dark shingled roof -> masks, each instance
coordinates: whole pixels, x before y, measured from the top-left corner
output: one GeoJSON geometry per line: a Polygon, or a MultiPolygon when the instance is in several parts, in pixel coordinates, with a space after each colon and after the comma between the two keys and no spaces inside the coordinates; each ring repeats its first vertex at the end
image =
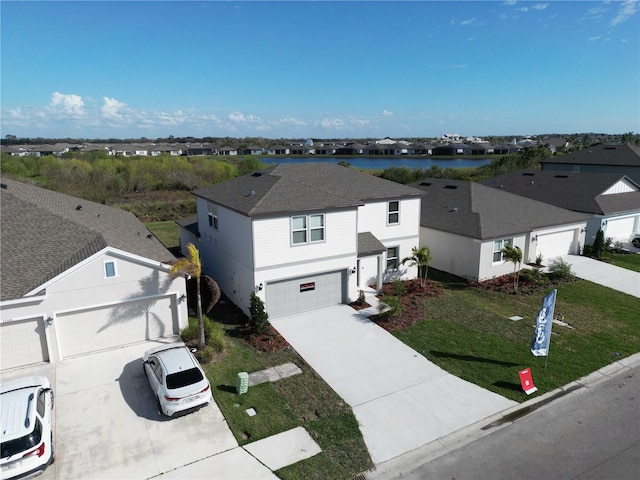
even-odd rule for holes
{"type": "Polygon", "coordinates": [[[427,178],[411,185],[423,191],[421,215],[421,226],[481,240],[486,240],[527,233],[534,229],[585,221],[590,215],[581,214],[491,188],[477,183],[444,179],[427,178]]]}
{"type": "Polygon", "coordinates": [[[249,174],[194,191],[195,195],[247,216],[256,216],[305,211],[324,210],[336,208],[358,207],[368,200],[384,200],[419,196],[421,192],[406,186],[334,164],[324,163],[298,163],[278,165],[253,174],[249,174]]]}
{"type": "Polygon", "coordinates": [[[618,194],[602,195],[605,191],[620,181],[626,181],[640,190],[640,186],[628,177],[618,174],[575,172],[564,172],[545,170],[525,170],[501,175],[479,182],[485,185],[528,198],[575,211],[601,215],[606,215],[636,210],[640,209],[640,191],[618,194]]]}
{"type": "Polygon", "coordinates": [[[622,144],[608,145],[604,144],[583,149],[569,154],[556,156],[541,161],[542,164],[572,164],[595,165],[620,166],[640,166],[640,147],[627,144],[622,144]]]}
{"type": "Polygon", "coordinates": [[[386,247],[370,232],[363,232],[358,234],[358,255],[359,257],[371,255],[375,255],[386,251],[386,247]]]}
{"type": "Polygon", "coordinates": [[[165,248],[133,214],[111,207],[4,178],[0,190],[1,227],[0,234],[1,253],[0,284],[0,301],[19,298],[83,260],[109,246],[143,257],[163,262],[174,259],[173,255],[165,248]]]}

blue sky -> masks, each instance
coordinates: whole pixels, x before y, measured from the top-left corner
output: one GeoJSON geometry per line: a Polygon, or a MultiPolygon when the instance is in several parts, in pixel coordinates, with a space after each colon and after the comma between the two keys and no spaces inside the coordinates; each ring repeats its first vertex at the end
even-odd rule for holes
{"type": "Polygon", "coordinates": [[[615,133],[640,132],[640,6],[638,1],[408,1],[301,1],[138,1],[1,1],[1,136],[115,138],[182,136],[304,138],[436,137],[446,133],[483,136],[589,132],[615,133]]]}

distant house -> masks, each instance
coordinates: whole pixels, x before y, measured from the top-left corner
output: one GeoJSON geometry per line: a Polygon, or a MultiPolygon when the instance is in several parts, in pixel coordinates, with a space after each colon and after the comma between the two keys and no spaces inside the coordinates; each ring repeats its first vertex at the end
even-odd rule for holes
{"type": "Polygon", "coordinates": [[[423,191],[420,227],[420,245],[430,248],[432,258],[431,267],[471,280],[481,281],[507,274],[513,271],[513,264],[506,262],[501,250],[507,245],[520,247],[523,253],[523,263],[532,263],[539,254],[547,259],[566,254],[577,254],[584,243],[584,231],[590,215],[581,214],[529,199],[477,183],[444,179],[426,178],[410,185],[423,191]]]}
{"type": "Polygon", "coordinates": [[[251,292],[263,298],[269,316],[274,318],[356,300],[360,289],[374,288],[379,291],[384,283],[396,278],[415,278],[416,268],[401,265],[401,261],[419,243],[421,191],[331,163],[298,163],[279,165],[196,190],[197,216],[180,222],[182,246],[192,241],[199,247],[204,271],[213,277],[232,302],[248,313],[251,292]]]}
{"type": "Polygon", "coordinates": [[[129,212],[8,179],[2,178],[0,192],[1,226],[0,313],[1,369],[8,369],[44,362],[54,362],[67,358],[153,339],[176,336],[188,323],[185,278],[170,280],[168,262],[175,258],[150,231],[129,212]]]}
{"type": "Polygon", "coordinates": [[[568,154],[551,157],[540,162],[543,170],[570,172],[610,173],[629,176],[634,182],[640,183],[640,147],[628,144],[602,144],[568,154]]]}
{"type": "Polygon", "coordinates": [[[267,152],[268,155],[286,155],[290,154],[290,150],[289,147],[284,146],[280,145],[274,145],[276,146],[272,146],[268,147],[267,152]]]}
{"type": "Polygon", "coordinates": [[[264,151],[264,149],[260,147],[253,145],[255,146],[249,146],[244,149],[244,154],[247,155],[262,155],[264,151]]]}
{"type": "Polygon", "coordinates": [[[238,154],[237,149],[233,148],[234,147],[224,146],[226,147],[221,147],[218,151],[218,155],[234,156],[238,154]]]}
{"type": "Polygon", "coordinates": [[[206,144],[187,144],[183,147],[183,151],[185,155],[190,156],[206,156],[217,155],[218,151],[217,147],[211,145],[204,143],[206,144]]]}
{"type": "Polygon", "coordinates": [[[501,175],[482,181],[482,184],[528,198],[578,212],[588,213],[592,216],[588,223],[585,241],[591,245],[599,228],[603,229],[606,237],[610,237],[615,241],[627,242],[632,233],[640,230],[640,184],[622,174],[582,173],[547,170],[525,170],[501,175]]]}

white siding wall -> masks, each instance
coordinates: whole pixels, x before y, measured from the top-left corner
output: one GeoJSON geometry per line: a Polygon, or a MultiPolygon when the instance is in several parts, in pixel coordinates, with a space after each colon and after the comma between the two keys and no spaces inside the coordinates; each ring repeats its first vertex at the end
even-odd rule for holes
{"type": "MultiPolygon", "coordinates": [[[[515,266],[510,262],[493,262],[493,256],[494,240],[486,241],[481,244],[480,264],[478,280],[481,281],[508,274],[513,272],[515,266]]],[[[524,261],[524,257],[527,250],[527,235],[513,236],[513,246],[517,246],[520,247],[523,253],[523,263],[524,261]]]]}
{"type": "Polygon", "coordinates": [[[586,229],[587,225],[586,219],[584,222],[573,224],[559,226],[545,229],[531,231],[528,251],[523,248],[523,263],[534,262],[538,254],[541,252],[544,258],[545,254],[538,249],[535,241],[530,240],[537,235],[540,236],[550,235],[571,230],[573,231],[573,238],[567,243],[567,250],[572,254],[581,254],[580,250],[584,246],[586,235],[582,230],[586,229]]]}
{"type": "Polygon", "coordinates": [[[432,257],[430,264],[431,267],[468,279],[477,280],[479,275],[480,259],[480,248],[481,244],[469,238],[422,227],[421,232],[420,246],[427,246],[430,250],[432,257]]]}
{"type": "Polygon", "coordinates": [[[632,183],[626,180],[622,180],[617,182],[603,193],[603,195],[616,194],[621,193],[634,192],[638,190],[632,183]]]}

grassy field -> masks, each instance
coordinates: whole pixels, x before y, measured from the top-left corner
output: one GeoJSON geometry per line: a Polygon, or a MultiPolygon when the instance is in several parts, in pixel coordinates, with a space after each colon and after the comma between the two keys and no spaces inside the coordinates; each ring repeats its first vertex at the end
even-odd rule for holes
{"type": "Polygon", "coordinates": [[[606,251],[604,255],[604,260],[614,265],[631,270],[640,272],[640,254],[613,254],[606,251]]]}
{"type": "Polygon", "coordinates": [[[174,249],[179,247],[180,235],[179,228],[175,221],[161,221],[159,222],[154,222],[146,223],[145,225],[163,244],[167,249],[174,249]]]}

